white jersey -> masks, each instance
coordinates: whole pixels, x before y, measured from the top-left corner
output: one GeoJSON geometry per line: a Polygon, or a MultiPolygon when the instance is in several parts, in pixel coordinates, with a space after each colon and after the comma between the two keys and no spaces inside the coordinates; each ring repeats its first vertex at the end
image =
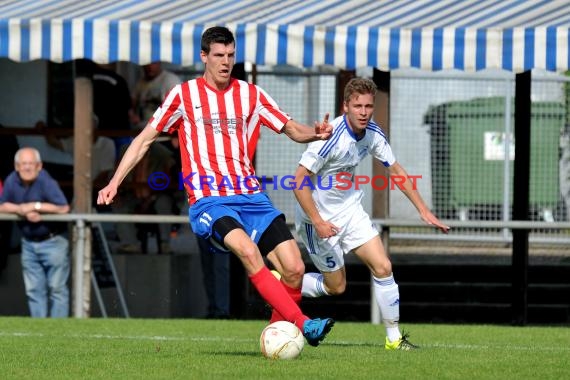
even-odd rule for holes
{"type": "MultiPolygon", "coordinates": [[[[394,164],[396,160],[385,135],[380,126],[371,121],[367,125],[364,136],[359,140],[348,125],[346,118],[343,114],[332,121],[333,131],[331,138],[325,141],[311,142],[298,163],[316,175],[312,179],[314,189],[312,195],[319,213],[324,220],[334,220],[336,216],[341,215],[361,201],[363,194],[361,189],[357,190],[353,182],[356,167],[369,153],[387,167],[394,164]]],[[[298,204],[297,206],[297,214],[302,223],[311,222],[298,204]]]]}

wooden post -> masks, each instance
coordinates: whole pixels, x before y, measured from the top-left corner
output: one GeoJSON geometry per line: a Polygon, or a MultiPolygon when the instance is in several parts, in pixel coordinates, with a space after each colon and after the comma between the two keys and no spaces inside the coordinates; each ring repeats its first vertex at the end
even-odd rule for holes
{"type": "MultiPolygon", "coordinates": [[[[92,191],[91,163],[93,140],[93,117],[93,92],[91,79],[83,77],[76,77],[74,84],[75,101],[74,106],[74,169],[73,192],[74,196],[73,209],[75,213],[91,213],[92,191]]],[[[90,299],[91,259],[91,240],[90,229],[86,228],[85,233],[80,237],[84,239],[84,244],[80,245],[84,248],[83,252],[73,252],[74,258],[74,265],[82,265],[82,275],[74,277],[73,285],[74,299],[75,303],[73,307],[75,317],[80,318],[90,316],[90,299]]],[[[77,274],[80,268],[74,268],[73,273],[77,274]]]]}
{"type": "MultiPolygon", "coordinates": [[[[378,91],[375,100],[375,108],[373,120],[379,124],[388,138],[390,135],[389,113],[390,95],[390,73],[374,69],[373,76],[373,80],[378,87],[378,91]]],[[[389,217],[389,190],[384,191],[377,191],[373,192],[373,218],[383,219],[389,217]]],[[[373,161],[373,176],[380,175],[387,177],[389,174],[385,167],[375,160],[373,161]]]]}
{"type": "MultiPolygon", "coordinates": [[[[337,97],[336,101],[337,115],[342,115],[344,112],[343,104],[344,100],[344,90],[348,82],[356,76],[356,70],[342,70],[338,73],[337,80],[337,97]]],[[[331,119],[334,119],[335,115],[331,115],[331,119]]]]}

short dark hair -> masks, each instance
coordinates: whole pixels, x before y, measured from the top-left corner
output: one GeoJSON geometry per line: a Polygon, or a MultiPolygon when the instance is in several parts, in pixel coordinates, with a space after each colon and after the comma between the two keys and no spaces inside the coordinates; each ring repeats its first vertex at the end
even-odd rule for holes
{"type": "Polygon", "coordinates": [[[216,26],[207,29],[202,35],[201,40],[201,50],[207,54],[210,52],[210,48],[211,44],[216,43],[221,43],[227,45],[234,43],[235,45],[235,40],[232,32],[228,28],[221,26],[216,26]]]}

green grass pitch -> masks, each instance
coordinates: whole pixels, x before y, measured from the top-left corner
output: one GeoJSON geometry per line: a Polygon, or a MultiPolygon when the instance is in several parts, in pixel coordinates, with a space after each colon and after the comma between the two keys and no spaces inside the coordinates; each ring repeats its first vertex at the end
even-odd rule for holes
{"type": "Polygon", "coordinates": [[[274,361],[263,358],[259,350],[259,336],[267,321],[258,320],[244,321],[129,319],[67,319],[63,320],[2,317],[0,321],[0,378],[5,379],[310,379],[540,379],[570,379],[570,329],[566,327],[520,327],[481,325],[410,324],[401,326],[411,333],[410,341],[421,346],[420,350],[411,352],[387,351],[383,349],[384,331],[383,326],[366,323],[338,322],[324,342],[317,348],[306,345],[300,357],[291,361],[274,361]]]}

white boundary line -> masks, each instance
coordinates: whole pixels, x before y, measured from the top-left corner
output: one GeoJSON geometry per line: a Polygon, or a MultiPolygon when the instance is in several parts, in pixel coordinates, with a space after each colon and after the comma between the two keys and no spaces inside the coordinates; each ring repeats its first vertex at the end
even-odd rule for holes
{"type": "MultiPolygon", "coordinates": [[[[90,339],[127,340],[171,341],[214,342],[254,342],[258,339],[223,338],[217,337],[193,336],[182,337],[168,336],[123,335],[89,334],[64,334],[56,336],[64,338],[90,339]]],[[[528,351],[570,351],[570,347],[558,346],[559,347],[536,346],[498,345],[482,345],[460,344],[439,343],[422,344],[420,348],[449,349],[478,350],[499,350],[503,349],[507,350],[528,351]]],[[[384,343],[380,341],[377,343],[357,342],[334,340],[327,340],[323,345],[354,346],[374,346],[383,347],[384,343]]],[[[18,332],[0,332],[0,337],[53,337],[53,334],[18,332]]]]}

